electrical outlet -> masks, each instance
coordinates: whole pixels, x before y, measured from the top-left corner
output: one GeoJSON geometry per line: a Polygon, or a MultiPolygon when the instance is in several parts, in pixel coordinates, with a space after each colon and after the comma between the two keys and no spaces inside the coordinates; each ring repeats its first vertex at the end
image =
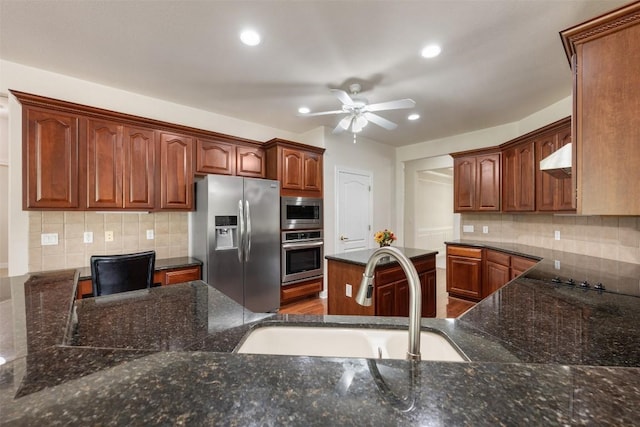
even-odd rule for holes
{"type": "Polygon", "coordinates": [[[554,235],[555,240],[561,240],[560,233],[560,231],[559,230],[555,230],[554,235]]]}
{"type": "Polygon", "coordinates": [[[488,234],[489,232],[489,227],[487,226],[483,226],[482,231],[484,234],[488,234]]]}
{"type": "Polygon", "coordinates": [[[89,231],[85,231],[83,235],[83,242],[86,243],[92,243],[93,241],[93,232],[89,231]]]}
{"type": "Polygon", "coordinates": [[[154,238],[154,230],[152,229],[147,229],[146,232],[146,236],[147,240],[153,240],[154,238]]]}
{"type": "Polygon", "coordinates": [[[472,225],[463,225],[463,232],[468,233],[473,233],[474,231],[474,226],[472,225]]]}
{"type": "Polygon", "coordinates": [[[41,234],[41,244],[42,246],[51,245],[58,245],[58,234],[56,233],[45,233],[41,234]]]}
{"type": "Polygon", "coordinates": [[[114,235],[113,231],[105,231],[105,242],[113,242],[114,240],[114,235]]]}
{"type": "Polygon", "coordinates": [[[346,290],[345,290],[347,298],[348,297],[352,297],[352,285],[350,284],[346,284],[346,290]]]}
{"type": "Polygon", "coordinates": [[[561,268],[561,265],[559,260],[555,260],[554,263],[554,268],[558,270],[562,269],[561,268]]]}

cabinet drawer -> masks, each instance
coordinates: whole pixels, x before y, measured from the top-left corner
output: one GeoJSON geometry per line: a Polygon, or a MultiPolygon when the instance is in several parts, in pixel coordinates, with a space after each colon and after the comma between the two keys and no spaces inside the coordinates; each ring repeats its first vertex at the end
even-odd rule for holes
{"type": "Polygon", "coordinates": [[[169,271],[165,272],[165,279],[163,283],[164,285],[168,285],[196,280],[201,280],[201,274],[200,267],[194,267],[192,268],[188,268],[169,271]]]}
{"type": "Polygon", "coordinates": [[[303,282],[298,284],[289,285],[281,287],[281,305],[288,302],[298,299],[316,294],[322,291],[323,287],[323,278],[313,279],[307,282],[303,282]]]}
{"type": "Polygon", "coordinates": [[[464,257],[480,259],[482,258],[482,249],[466,247],[456,246],[447,246],[447,254],[450,255],[460,256],[464,257]]]}
{"type": "Polygon", "coordinates": [[[522,257],[513,256],[511,261],[511,265],[512,269],[522,272],[523,272],[528,269],[534,265],[538,263],[538,262],[539,261],[531,259],[522,257]]]}
{"type": "Polygon", "coordinates": [[[418,273],[423,273],[432,270],[436,268],[436,265],[435,256],[432,257],[415,260],[413,263],[418,273]]]}
{"type": "Polygon", "coordinates": [[[486,261],[491,262],[498,264],[509,267],[511,263],[511,256],[502,252],[490,250],[486,251],[486,261]]]}
{"type": "Polygon", "coordinates": [[[405,275],[403,271],[400,266],[394,266],[375,271],[375,281],[377,285],[381,285],[397,281],[405,278],[405,275]]]}

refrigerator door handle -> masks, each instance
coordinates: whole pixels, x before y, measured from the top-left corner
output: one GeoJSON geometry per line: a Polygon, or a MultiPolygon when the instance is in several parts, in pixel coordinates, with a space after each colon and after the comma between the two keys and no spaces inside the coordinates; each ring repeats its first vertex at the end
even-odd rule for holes
{"type": "Polygon", "coordinates": [[[251,222],[250,205],[248,200],[245,201],[246,227],[246,234],[245,257],[245,261],[248,262],[250,258],[251,243],[252,231],[251,222]]]}
{"type": "Polygon", "coordinates": [[[244,262],[243,261],[243,253],[245,234],[245,229],[244,216],[242,200],[238,200],[238,205],[239,230],[237,248],[238,258],[240,263],[244,262]]]}

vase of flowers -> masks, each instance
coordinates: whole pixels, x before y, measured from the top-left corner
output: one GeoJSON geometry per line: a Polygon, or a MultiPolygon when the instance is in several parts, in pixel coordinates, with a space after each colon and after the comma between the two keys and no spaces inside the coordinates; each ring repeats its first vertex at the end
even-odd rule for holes
{"type": "Polygon", "coordinates": [[[397,238],[393,232],[393,231],[386,229],[384,229],[384,230],[376,232],[374,236],[374,240],[378,243],[380,247],[389,246],[391,246],[392,242],[396,240],[397,238]]]}

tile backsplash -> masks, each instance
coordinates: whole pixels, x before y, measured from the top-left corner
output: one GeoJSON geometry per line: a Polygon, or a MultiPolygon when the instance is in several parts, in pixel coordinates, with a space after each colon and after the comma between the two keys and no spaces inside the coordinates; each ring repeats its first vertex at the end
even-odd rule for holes
{"type": "Polygon", "coordinates": [[[29,211],[29,257],[28,268],[30,272],[89,266],[90,255],[116,254],[129,253],[155,249],[157,258],[188,256],[188,213],[179,212],[141,213],[105,213],[89,212],[29,211]],[[42,246],[40,235],[44,233],[57,233],[59,244],[42,246]],[[93,243],[83,243],[84,232],[93,232],[93,243]],[[105,231],[113,231],[113,241],[105,242],[105,231]],[[147,239],[147,230],[153,230],[154,239],[147,239]]]}
{"type": "Polygon", "coordinates": [[[554,249],[568,252],[631,263],[640,264],[640,217],[596,216],[555,215],[495,214],[461,214],[460,239],[466,239],[521,244],[554,249]],[[464,232],[464,226],[473,226],[474,232],[464,232]],[[488,233],[483,233],[483,227],[487,227],[488,233]],[[554,239],[558,231],[560,240],[554,239]]]}

